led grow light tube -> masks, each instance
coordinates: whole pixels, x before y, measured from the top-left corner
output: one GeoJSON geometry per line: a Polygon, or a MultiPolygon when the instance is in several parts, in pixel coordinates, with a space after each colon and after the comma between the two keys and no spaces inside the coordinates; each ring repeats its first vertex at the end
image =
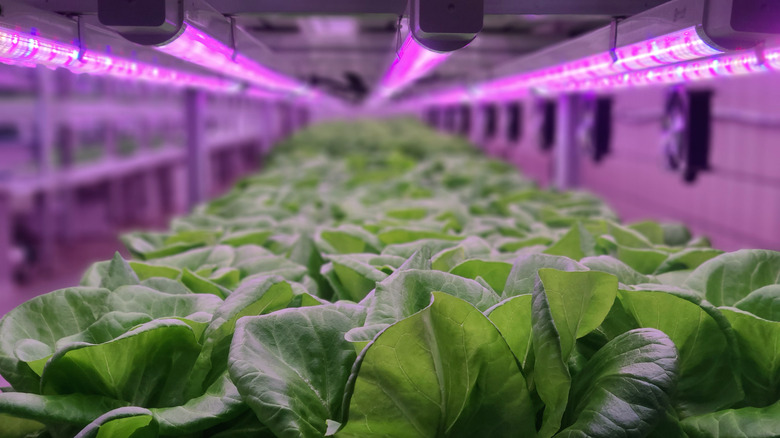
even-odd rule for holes
{"type": "Polygon", "coordinates": [[[194,87],[212,91],[229,92],[238,90],[236,82],[219,78],[197,75],[98,53],[87,52],[80,58],[80,50],[77,46],[58,42],[35,35],[0,28],[0,62],[17,66],[30,67],[42,65],[52,68],[65,68],[75,73],[84,73],[136,80],[179,87],[194,87]]]}
{"type": "Polygon", "coordinates": [[[406,39],[399,51],[395,59],[380,84],[377,95],[381,99],[386,99],[392,96],[410,84],[422,77],[443,62],[449,55],[449,53],[439,53],[430,51],[415,41],[410,34],[406,39]]]}
{"type": "Polygon", "coordinates": [[[644,86],[664,84],[674,84],[769,72],[780,72],[780,48],[776,47],[765,51],[763,64],[761,63],[755,51],[746,51],[666,66],[599,78],[580,80],[572,80],[551,84],[541,90],[549,92],[570,92],[644,86]]]}
{"type": "MultiPolygon", "coordinates": [[[[598,83],[603,88],[606,83],[617,83],[621,80],[635,84],[652,80],[641,76],[649,69],[654,70],[656,75],[660,75],[662,70],[666,71],[666,77],[670,77],[669,70],[674,67],[678,75],[677,63],[710,57],[724,53],[719,49],[711,46],[700,37],[695,26],[645,41],[617,48],[612,53],[605,52],[559,65],[506,77],[467,87],[460,87],[443,90],[417,101],[416,104],[448,104],[472,101],[522,97],[531,89],[553,92],[586,90],[598,83]]],[[[657,82],[659,76],[653,76],[657,82]]]]}
{"type": "Polygon", "coordinates": [[[707,44],[699,35],[696,28],[692,27],[656,38],[615,49],[614,54],[607,52],[584,58],[552,67],[488,82],[481,87],[482,95],[498,95],[567,80],[587,80],[676,63],[720,54],[724,52],[707,44]]]}
{"type": "Polygon", "coordinates": [[[253,85],[277,92],[286,92],[298,95],[310,93],[310,88],[306,84],[271,70],[244,56],[236,53],[229,47],[193,26],[185,24],[183,32],[172,41],[164,45],[157,46],[156,49],[167,54],[225,75],[243,80],[253,85]]]}

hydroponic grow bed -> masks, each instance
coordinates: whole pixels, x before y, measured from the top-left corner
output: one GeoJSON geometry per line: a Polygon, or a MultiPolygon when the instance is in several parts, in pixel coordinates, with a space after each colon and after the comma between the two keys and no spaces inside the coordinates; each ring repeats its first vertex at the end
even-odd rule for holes
{"type": "Polygon", "coordinates": [[[586,193],[541,190],[504,164],[483,158],[464,141],[436,134],[411,120],[323,125],[304,131],[277,148],[267,170],[238,184],[232,192],[171,223],[170,233],[133,233],[123,238],[134,259],[98,262],[85,274],[81,285],[35,298],[7,314],[0,323],[0,374],[13,386],[0,392],[0,436],[5,437],[300,437],[586,437],[772,437],[780,433],[780,253],[756,249],[724,254],[680,225],[646,222],[624,225],[598,198],[586,193]]]}

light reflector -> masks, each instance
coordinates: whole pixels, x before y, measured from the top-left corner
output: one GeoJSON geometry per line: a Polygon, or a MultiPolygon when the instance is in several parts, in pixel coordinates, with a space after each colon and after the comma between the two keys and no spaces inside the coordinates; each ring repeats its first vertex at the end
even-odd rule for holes
{"type": "Polygon", "coordinates": [[[253,85],[275,91],[299,94],[305,94],[309,92],[309,88],[306,84],[271,70],[246,57],[239,54],[234,54],[234,50],[217,40],[192,26],[186,26],[181,35],[171,42],[165,45],[156,47],[159,51],[225,75],[243,80],[253,85]]]}
{"type": "Polygon", "coordinates": [[[235,82],[220,78],[197,75],[98,53],[88,52],[79,60],[80,49],[72,44],[65,44],[35,35],[0,28],[0,62],[17,66],[28,67],[42,65],[52,68],[65,68],[75,73],[82,73],[111,76],[123,79],[137,80],[178,87],[193,87],[216,91],[234,91],[238,88],[235,82]]]}
{"type": "Polygon", "coordinates": [[[409,35],[403,44],[396,58],[381,82],[377,93],[378,97],[385,99],[391,97],[399,91],[422,77],[440,64],[448,57],[449,53],[438,53],[430,51],[419,44],[409,35]]]}

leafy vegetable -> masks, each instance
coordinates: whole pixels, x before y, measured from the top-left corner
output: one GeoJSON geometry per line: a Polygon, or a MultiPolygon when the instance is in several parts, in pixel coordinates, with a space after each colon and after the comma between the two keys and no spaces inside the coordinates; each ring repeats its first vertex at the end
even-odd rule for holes
{"type": "Polygon", "coordinates": [[[91,265],[78,287],[54,291],[24,303],[0,319],[0,374],[11,386],[0,390],[0,438],[95,438],[392,437],[767,437],[779,435],[780,377],[780,253],[760,249],[723,253],[679,224],[650,222],[622,225],[610,208],[590,193],[542,190],[504,163],[483,158],[464,140],[438,134],[411,120],[323,124],[296,134],[266,157],[267,170],[239,181],[230,193],[172,221],[169,232],[134,232],[122,238],[134,259],[114,258],[91,265]]]}
{"type": "Polygon", "coordinates": [[[464,437],[485,434],[492,436],[535,436],[534,414],[526,383],[512,353],[496,329],[479,310],[461,299],[435,291],[431,304],[420,312],[387,328],[366,348],[355,371],[354,391],[349,404],[349,420],[336,437],[406,436],[413,437],[464,437]]]}
{"type": "Polygon", "coordinates": [[[643,437],[650,433],[663,416],[672,396],[676,382],[678,357],[673,342],[661,332],[651,329],[636,329],[623,334],[609,342],[590,359],[583,370],[575,379],[569,404],[566,414],[566,423],[572,424],[555,436],[566,437],[605,437],[624,436],[643,437]]]}

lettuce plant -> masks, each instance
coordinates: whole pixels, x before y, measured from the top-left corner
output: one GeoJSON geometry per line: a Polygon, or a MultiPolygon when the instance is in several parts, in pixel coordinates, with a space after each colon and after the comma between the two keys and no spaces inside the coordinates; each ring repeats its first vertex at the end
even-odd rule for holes
{"type": "Polygon", "coordinates": [[[84,274],[81,285],[36,297],[0,319],[0,374],[9,384],[0,391],[0,438],[295,437],[773,437],[780,435],[780,253],[766,250],[719,251],[681,225],[650,222],[623,224],[605,204],[589,193],[540,190],[505,164],[482,158],[464,141],[436,134],[410,120],[321,125],[298,134],[276,149],[264,171],[238,182],[230,193],[172,221],[169,232],[135,232],[122,237],[133,258],[97,262],[84,274]]]}

